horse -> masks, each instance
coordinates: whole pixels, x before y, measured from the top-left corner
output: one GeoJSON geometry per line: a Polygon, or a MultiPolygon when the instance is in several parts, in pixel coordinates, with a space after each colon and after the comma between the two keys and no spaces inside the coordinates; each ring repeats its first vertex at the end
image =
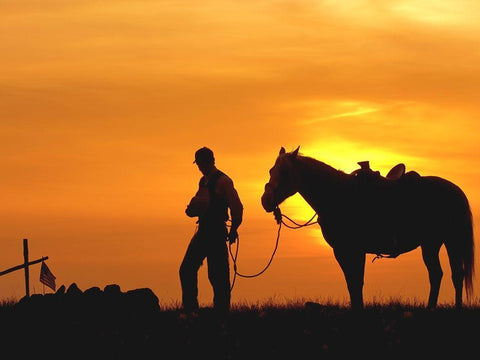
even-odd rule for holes
{"type": "Polygon", "coordinates": [[[355,171],[351,175],[313,158],[299,154],[299,147],[288,154],[282,146],[270,173],[270,178],[261,197],[261,203],[266,212],[279,211],[279,206],[284,200],[298,192],[318,215],[318,222],[325,240],[330,245],[344,275],[349,293],[351,309],[364,309],[363,292],[366,253],[393,258],[420,247],[424,264],[427,268],[430,286],[428,308],[436,308],[443,273],[439,258],[440,247],[445,245],[449,259],[455,293],[455,307],[461,309],[464,282],[467,299],[473,295],[474,257],[474,241],[471,209],[467,197],[457,185],[445,179],[435,176],[420,176],[416,171],[408,172],[394,180],[380,176],[378,172],[355,171]]]}

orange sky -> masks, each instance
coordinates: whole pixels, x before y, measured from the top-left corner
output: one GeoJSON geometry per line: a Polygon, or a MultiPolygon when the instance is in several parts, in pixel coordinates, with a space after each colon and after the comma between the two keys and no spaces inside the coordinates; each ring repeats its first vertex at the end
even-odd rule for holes
{"type": "MultiPolygon", "coordinates": [[[[245,273],[257,272],[266,264],[274,245],[276,226],[272,217],[261,209],[260,196],[280,146],[292,151],[300,144],[302,152],[347,172],[357,169],[357,161],[367,160],[384,175],[398,161],[424,175],[438,175],[457,183],[468,195],[477,224],[480,216],[480,121],[480,53],[478,49],[480,5],[475,1],[392,1],[379,4],[369,1],[116,1],[0,0],[0,70],[0,184],[2,204],[0,211],[0,271],[22,262],[22,238],[29,238],[31,259],[49,255],[48,263],[59,284],[76,283],[83,289],[117,282],[124,290],[150,286],[163,302],[179,301],[178,267],[196,224],[184,215],[185,206],[196,189],[200,173],[192,163],[195,150],[205,144],[215,151],[218,167],[232,176],[245,208],[238,268],[245,273]]],[[[346,300],[347,294],[342,274],[318,228],[297,230],[283,229],[277,256],[266,274],[257,279],[237,279],[232,301],[301,297],[346,300]]],[[[427,301],[427,275],[418,250],[393,260],[366,261],[365,298],[399,296],[427,301]]],[[[0,299],[24,295],[23,274],[17,271],[0,278],[0,299]]],[[[282,207],[285,214],[304,222],[314,213],[297,195],[282,207]]],[[[443,250],[444,277],[439,301],[453,301],[453,289],[443,250]]],[[[204,268],[200,273],[200,299],[207,304],[212,299],[204,268]]],[[[32,269],[32,291],[41,292],[37,266],[32,269]]]]}

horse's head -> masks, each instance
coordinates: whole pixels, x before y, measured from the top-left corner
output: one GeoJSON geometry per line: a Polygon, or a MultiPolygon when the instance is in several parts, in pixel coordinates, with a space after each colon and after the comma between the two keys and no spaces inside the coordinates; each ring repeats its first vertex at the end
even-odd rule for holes
{"type": "Polygon", "coordinates": [[[269,182],[265,185],[265,190],[261,200],[263,208],[268,212],[272,212],[275,208],[287,198],[295,194],[298,190],[298,183],[295,168],[295,162],[298,154],[299,148],[290,153],[286,153],[284,148],[282,147],[274,165],[269,171],[270,176],[269,182]]]}

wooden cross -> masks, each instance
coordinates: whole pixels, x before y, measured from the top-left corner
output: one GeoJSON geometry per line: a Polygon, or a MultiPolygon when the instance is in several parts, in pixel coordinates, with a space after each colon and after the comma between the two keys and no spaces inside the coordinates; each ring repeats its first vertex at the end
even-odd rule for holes
{"type": "Polygon", "coordinates": [[[32,265],[39,263],[48,259],[48,256],[32,261],[29,262],[28,257],[28,239],[23,239],[24,261],[24,263],[20,265],[15,266],[4,271],[0,272],[0,276],[7,274],[14,271],[19,270],[23,268],[25,271],[25,281],[26,297],[30,297],[29,284],[29,266],[32,265]]]}

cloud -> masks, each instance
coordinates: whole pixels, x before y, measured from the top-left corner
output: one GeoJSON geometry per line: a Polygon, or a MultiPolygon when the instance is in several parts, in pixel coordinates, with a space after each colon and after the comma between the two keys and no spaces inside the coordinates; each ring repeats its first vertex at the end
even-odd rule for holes
{"type": "Polygon", "coordinates": [[[255,179],[261,179],[280,146],[293,147],[337,138],[369,149],[420,158],[444,158],[447,149],[458,158],[471,156],[478,131],[476,125],[480,54],[475,50],[480,26],[469,20],[469,8],[474,14],[475,4],[443,2],[420,8],[411,2],[396,1],[387,4],[367,1],[270,1],[248,2],[206,1],[201,4],[188,1],[156,2],[112,1],[52,2],[8,2],[0,17],[0,36],[4,49],[0,64],[6,70],[0,79],[2,130],[4,154],[11,154],[19,138],[39,152],[46,146],[53,151],[63,151],[65,142],[74,144],[70,150],[76,155],[84,148],[96,148],[106,160],[116,148],[121,155],[125,146],[139,145],[151,149],[164,148],[166,156],[186,163],[196,147],[210,144],[255,179]],[[423,21],[425,11],[435,20],[423,21]],[[444,21],[440,15],[453,14],[444,21]]]}

